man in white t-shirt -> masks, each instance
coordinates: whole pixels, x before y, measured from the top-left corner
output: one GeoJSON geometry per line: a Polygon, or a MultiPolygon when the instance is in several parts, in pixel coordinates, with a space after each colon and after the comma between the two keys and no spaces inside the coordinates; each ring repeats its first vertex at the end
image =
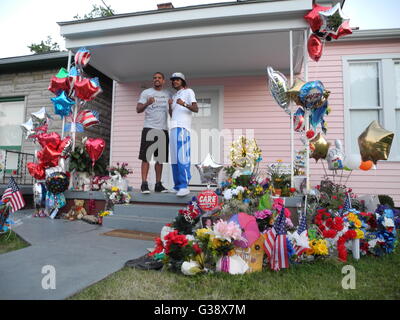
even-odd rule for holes
{"type": "Polygon", "coordinates": [[[193,112],[198,112],[198,107],[193,89],[187,88],[185,77],[182,73],[176,72],[171,75],[172,86],[176,91],[169,106],[169,112],[171,116],[170,129],[171,162],[174,182],[174,187],[172,191],[177,193],[177,196],[184,196],[190,193],[188,185],[191,178],[190,167],[190,135],[192,116],[193,112]]]}
{"type": "Polygon", "coordinates": [[[168,192],[161,182],[162,171],[164,162],[168,163],[168,149],[169,143],[167,117],[168,117],[169,101],[171,97],[171,93],[163,88],[165,81],[164,75],[160,72],[156,72],[153,76],[153,87],[145,90],[141,94],[137,106],[137,113],[145,112],[144,127],[142,131],[139,158],[142,162],[141,167],[141,176],[142,178],[141,193],[150,193],[147,180],[149,169],[149,162],[154,155],[156,179],[155,192],[168,192]]]}

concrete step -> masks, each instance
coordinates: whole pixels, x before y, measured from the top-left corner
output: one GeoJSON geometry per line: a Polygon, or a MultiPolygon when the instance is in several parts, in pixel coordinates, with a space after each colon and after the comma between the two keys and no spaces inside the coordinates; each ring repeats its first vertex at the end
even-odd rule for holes
{"type": "Polygon", "coordinates": [[[130,204],[126,205],[115,205],[114,208],[113,215],[104,217],[102,226],[113,229],[123,229],[147,232],[159,233],[164,225],[173,221],[177,215],[179,210],[185,207],[187,204],[180,205],[176,205],[154,204],[150,205],[146,204],[130,204]]]}

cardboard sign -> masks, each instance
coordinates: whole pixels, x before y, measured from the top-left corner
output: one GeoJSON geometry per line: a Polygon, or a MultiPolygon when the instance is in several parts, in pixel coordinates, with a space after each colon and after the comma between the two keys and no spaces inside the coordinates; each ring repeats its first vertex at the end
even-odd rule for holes
{"type": "Polygon", "coordinates": [[[253,243],[251,247],[247,248],[235,247],[235,253],[238,255],[248,264],[249,268],[246,273],[256,272],[258,272],[262,271],[264,252],[263,245],[264,247],[264,239],[262,235],[261,235],[257,241],[253,243]]]}
{"type": "Polygon", "coordinates": [[[206,211],[210,211],[214,209],[218,206],[218,196],[214,191],[210,190],[206,190],[201,192],[198,194],[198,205],[201,210],[206,211]]]}

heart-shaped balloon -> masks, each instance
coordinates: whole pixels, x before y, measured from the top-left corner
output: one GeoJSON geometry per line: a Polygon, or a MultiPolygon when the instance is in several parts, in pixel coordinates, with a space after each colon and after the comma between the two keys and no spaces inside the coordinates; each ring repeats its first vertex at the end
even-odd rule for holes
{"type": "Polygon", "coordinates": [[[95,162],[99,159],[103,152],[105,148],[105,143],[104,139],[100,138],[88,138],[85,142],[85,148],[89,156],[92,161],[92,165],[93,167],[95,162]]]}
{"type": "Polygon", "coordinates": [[[37,157],[41,164],[46,168],[53,167],[58,165],[58,161],[61,154],[58,150],[51,147],[52,146],[46,145],[42,150],[37,153],[37,157]]]}
{"type": "Polygon", "coordinates": [[[27,167],[30,174],[33,177],[37,180],[44,180],[45,178],[45,172],[44,168],[41,164],[37,164],[32,162],[28,162],[30,163],[27,163],[27,167]]]}
{"type": "Polygon", "coordinates": [[[49,132],[51,133],[46,133],[38,134],[37,137],[39,143],[43,148],[47,146],[47,145],[54,149],[57,149],[61,142],[61,138],[59,134],[56,132],[49,132]]]}

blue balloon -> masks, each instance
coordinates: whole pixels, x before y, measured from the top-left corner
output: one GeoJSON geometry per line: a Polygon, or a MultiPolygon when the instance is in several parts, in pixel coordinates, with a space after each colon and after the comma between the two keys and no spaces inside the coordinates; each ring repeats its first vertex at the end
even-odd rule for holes
{"type": "Polygon", "coordinates": [[[325,90],[323,85],[321,81],[317,80],[318,81],[314,81],[308,82],[302,86],[299,93],[299,97],[301,101],[303,104],[304,108],[309,109],[315,108],[321,101],[323,97],[324,91],[325,90]]]}
{"type": "Polygon", "coordinates": [[[324,120],[324,116],[325,116],[328,105],[327,100],[322,107],[312,109],[311,112],[310,123],[314,129],[324,120]]]}
{"type": "Polygon", "coordinates": [[[64,116],[68,116],[71,112],[71,110],[72,106],[76,103],[73,100],[69,99],[64,90],[59,96],[52,98],[51,99],[55,109],[55,114],[56,114],[60,115],[63,119],[64,116]]]}

